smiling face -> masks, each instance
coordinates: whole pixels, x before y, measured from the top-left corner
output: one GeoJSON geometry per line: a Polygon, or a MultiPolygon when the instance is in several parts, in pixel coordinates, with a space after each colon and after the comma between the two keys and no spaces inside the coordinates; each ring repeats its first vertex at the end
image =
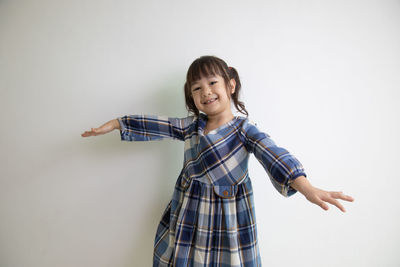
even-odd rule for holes
{"type": "Polygon", "coordinates": [[[193,83],[190,89],[195,105],[199,111],[202,111],[208,115],[231,114],[231,102],[230,95],[228,97],[228,92],[231,94],[235,91],[235,80],[231,78],[231,89],[227,91],[227,87],[224,80],[220,75],[216,74],[217,75],[211,75],[207,77],[201,76],[201,79],[193,83]]]}

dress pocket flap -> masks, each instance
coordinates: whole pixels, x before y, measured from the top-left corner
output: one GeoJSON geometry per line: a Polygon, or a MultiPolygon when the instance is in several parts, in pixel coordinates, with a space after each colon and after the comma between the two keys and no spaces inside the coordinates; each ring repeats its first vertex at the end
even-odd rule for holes
{"type": "Polygon", "coordinates": [[[236,194],[238,189],[236,185],[214,185],[213,188],[214,188],[214,192],[219,196],[223,198],[233,198],[236,194]]]}

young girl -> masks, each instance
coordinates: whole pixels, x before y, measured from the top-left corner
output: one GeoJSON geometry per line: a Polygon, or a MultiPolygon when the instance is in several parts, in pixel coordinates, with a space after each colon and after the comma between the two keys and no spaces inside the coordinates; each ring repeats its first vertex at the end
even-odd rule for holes
{"type": "Polygon", "coordinates": [[[288,197],[299,191],[311,202],[318,205],[325,210],[329,210],[325,201],[336,206],[344,213],[344,208],[338,200],[353,201],[352,197],[345,195],[341,192],[328,192],[312,186],[306,178],[306,174],[300,162],[284,148],[277,146],[268,134],[259,130],[256,125],[250,121],[244,103],[238,100],[241,86],[237,71],[225,63],[222,59],[212,56],[202,56],[194,61],[188,69],[184,90],[187,110],[193,115],[181,118],[151,115],[129,115],[118,118],[83,133],[82,137],[101,135],[116,129],[120,130],[121,141],[146,141],[170,138],[184,141],[184,161],[183,168],[176,182],[172,198],[162,215],[155,237],[153,259],[153,266],[261,266],[258,244],[252,185],[248,172],[248,161],[250,153],[254,154],[266,171],[273,185],[283,196],[288,197]],[[247,116],[234,116],[231,110],[231,100],[239,112],[247,116]]]}

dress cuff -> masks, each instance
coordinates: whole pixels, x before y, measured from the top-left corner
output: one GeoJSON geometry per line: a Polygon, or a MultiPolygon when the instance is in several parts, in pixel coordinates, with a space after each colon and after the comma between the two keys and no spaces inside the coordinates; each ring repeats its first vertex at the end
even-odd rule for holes
{"type": "Polygon", "coordinates": [[[290,184],[297,178],[301,176],[307,177],[306,173],[302,172],[297,172],[299,173],[296,173],[288,180],[286,185],[284,186],[283,190],[283,194],[285,197],[289,197],[296,193],[297,191],[297,190],[293,188],[290,184]]]}
{"type": "Polygon", "coordinates": [[[120,125],[120,134],[122,142],[124,140],[126,140],[126,138],[124,138],[126,131],[127,128],[126,128],[125,124],[122,119],[122,117],[118,117],[117,119],[120,125]]]}

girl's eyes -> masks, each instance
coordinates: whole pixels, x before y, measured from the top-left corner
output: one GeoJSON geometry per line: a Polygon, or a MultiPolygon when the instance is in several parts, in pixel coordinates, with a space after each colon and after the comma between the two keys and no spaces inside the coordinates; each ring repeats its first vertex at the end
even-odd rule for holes
{"type": "MultiPolygon", "coordinates": [[[[196,87],[198,88],[194,88],[193,91],[194,91],[200,88],[201,87],[196,87]]],[[[210,84],[217,83],[217,81],[212,81],[214,82],[210,82],[212,83],[210,84]]]]}

